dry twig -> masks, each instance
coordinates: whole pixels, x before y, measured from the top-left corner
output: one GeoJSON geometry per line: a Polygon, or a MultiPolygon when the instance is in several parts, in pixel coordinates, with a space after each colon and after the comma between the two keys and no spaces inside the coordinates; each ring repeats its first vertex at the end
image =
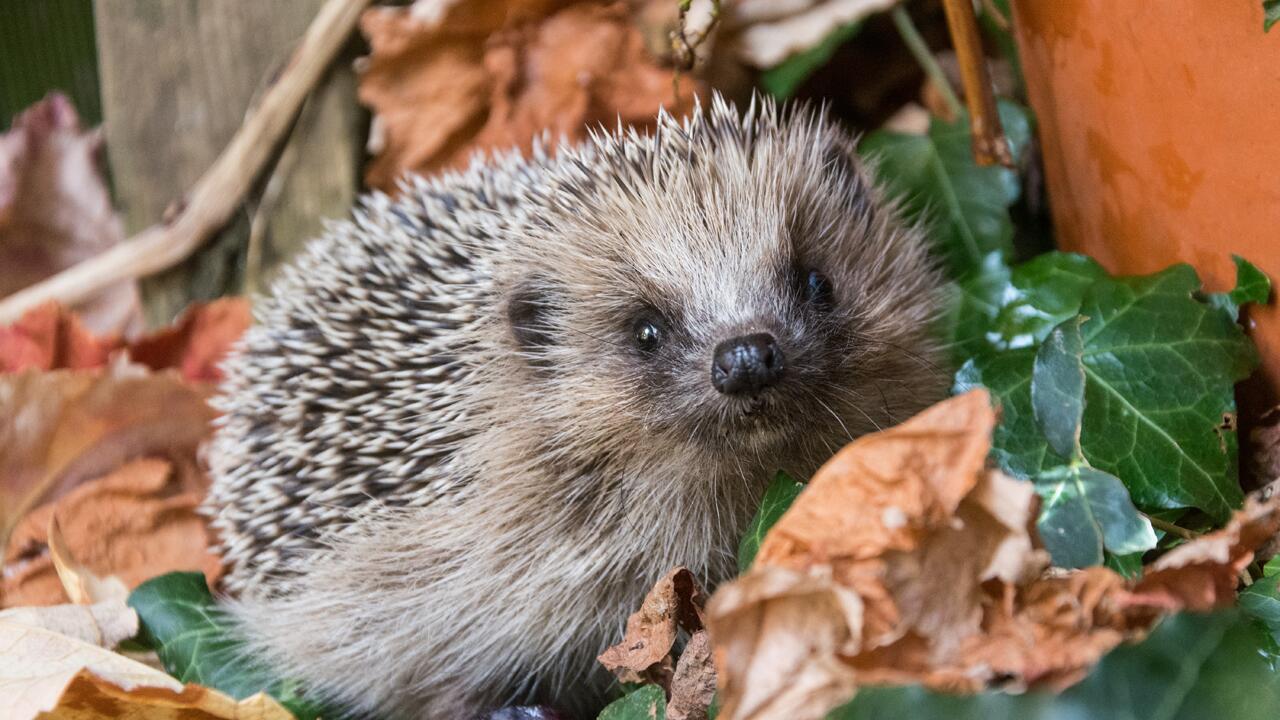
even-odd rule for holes
{"type": "Polygon", "coordinates": [[[372,0],[328,0],[313,20],[279,78],[265,92],[258,107],[251,112],[223,152],[179,204],[177,212],[108,251],[69,268],[0,301],[0,323],[11,322],[36,305],[53,299],[71,306],[120,281],[147,275],[175,266],[189,256],[230,219],[290,127],[296,113],[354,29],[361,13],[372,0]]]}
{"type": "Polygon", "coordinates": [[[999,164],[1012,168],[1013,159],[1002,129],[973,6],[972,0],[943,0],[953,45],[957,54],[969,113],[974,158],[979,165],[999,164]]]}

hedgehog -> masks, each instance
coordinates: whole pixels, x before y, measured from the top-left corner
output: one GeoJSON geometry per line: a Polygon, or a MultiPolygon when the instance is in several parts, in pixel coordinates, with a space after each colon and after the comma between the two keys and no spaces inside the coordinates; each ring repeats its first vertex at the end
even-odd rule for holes
{"type": "Polygon", "coordinates": [[[222,414],[208,453],[213,481],[206,505],[227,565],[224,603],[253,654],[316,697],[363,717],[471,718],[510,704],[545,704],[588,717],[614,690],[596,655],[620,638],[625,620],[651,585],[673,566],[684,565],[710,587],[734,575],[739,541],[776,471],[806,478],[839,447],[862,434],[891,425],[946,395],[948,384],[934,330],[943,284],[919,225],[906,221],[855,153],[855,140],[819,110],[754,100],[741,112],[718,96],[680,121],[662,111],[652,132],[594,130],[583,143],[477,159],[468,170],[404,181],[396,198],[374,193],[307,247],[256,308],[256,321],[228,362],[217,405],[222,414]]]}

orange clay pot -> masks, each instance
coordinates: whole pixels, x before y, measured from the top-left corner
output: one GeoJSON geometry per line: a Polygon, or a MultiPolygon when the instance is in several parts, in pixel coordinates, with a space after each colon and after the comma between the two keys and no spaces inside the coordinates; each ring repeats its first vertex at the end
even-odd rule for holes
{"type": "MultiPolygon", "coordinates": [[[[1249,259],[1280,285],[1280,26],[1264,34],[1262,2],[1253,0],[1013,0],[1014,20],[1030,101],[1038,120],[1051,206],[1060,247],[1092,255],[1113,273],[1150,273],[1177,261],[1195,265],[1209,290],[1229,289],[1234,280],[1233,252],[1249,259]]],[[[1248,310],[1246,323],[1264,358],[1262,377],[1239,394],[1245,420],[1275,403],[1280,381],[1280,309],[1272,305],[1248,310]]]]}

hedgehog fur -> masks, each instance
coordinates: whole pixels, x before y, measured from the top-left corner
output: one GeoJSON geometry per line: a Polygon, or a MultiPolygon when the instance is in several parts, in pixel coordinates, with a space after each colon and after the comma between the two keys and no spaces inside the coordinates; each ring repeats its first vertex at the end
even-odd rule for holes
{"type": "Polygon", "coordinates": [[[742,114],[718,98],[683,122],[662,114],[653,133],[596,133],[584,144],[478,161],[464,172],[407,181],[397,199],[378,194],[308,247],[257,308],[257,321],[225,368],[220,424],[209,452],[214,482],[206,504],[228,565],[228,606],[254,653],[325,700],[380,717],[466,718],[509,703],[543,702],[585,714],[599,708],[610,681],[594,657],[620,637],[625,620],[654,581],[680,563],[711,585],[733,576],[737,543],[775,470],[805,478],[850,438],[901,420],[945,394],[946,376],[929,333],[942,286],[919,229],[902,221],[854,154],[854,141],[818,112],[754,101],[742,114]],[[708,377],[716,344],[746,333],[770,333],[787,360],[777,384],[746,397],[717,392],[708,377]]]}

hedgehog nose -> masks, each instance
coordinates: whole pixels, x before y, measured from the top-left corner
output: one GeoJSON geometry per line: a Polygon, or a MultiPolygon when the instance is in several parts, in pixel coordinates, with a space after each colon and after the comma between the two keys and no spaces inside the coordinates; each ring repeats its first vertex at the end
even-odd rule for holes
{"type": "Polygon", "coordinates": [[[768,333],[758,333],[725,340],[714,348],[711,376],[712,383],[716,390],[727,395],[742,394],[753,394],[777,383],[783,374],[784,366],[784,357],[773,336],[768,333]]]}

